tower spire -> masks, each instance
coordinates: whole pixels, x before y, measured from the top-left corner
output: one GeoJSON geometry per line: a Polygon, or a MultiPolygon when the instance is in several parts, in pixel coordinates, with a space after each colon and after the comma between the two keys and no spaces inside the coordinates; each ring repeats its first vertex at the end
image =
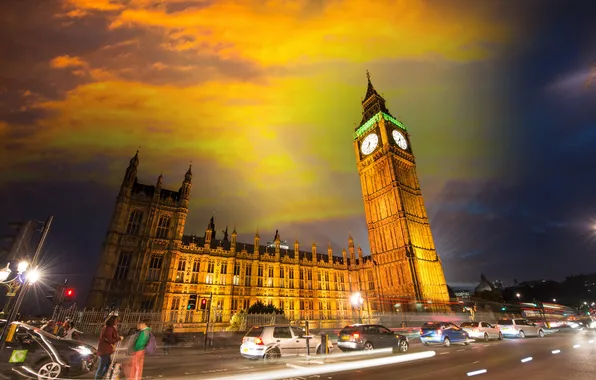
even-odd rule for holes
{"type": "Polygon", "coordinates": [[[356,130],[365,123],[381,111],[387,114],[392,116],[385,104],[385,99],[377,92],[372,83],[370,76],[370,73],[367,69],[366,73],[367,77],[367,89],[365,97],[362,101],[363,111],[363,117],[360,123],[356,128],[356,130]]]}

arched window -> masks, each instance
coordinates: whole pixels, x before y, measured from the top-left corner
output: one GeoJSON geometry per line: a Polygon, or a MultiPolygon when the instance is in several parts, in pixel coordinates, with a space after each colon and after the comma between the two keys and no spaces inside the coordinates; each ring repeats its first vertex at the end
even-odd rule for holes
{"type": "Polygon", "coordinates": [[[138,210],[133,210],[135,211],[132,211],[129,217],[128,226],[127,224],[126,234],[133,235],[135,236],[139,234],[143,215],[142,211],[138,210]]]}
{"type": "Polygon", "coordinates": [[[171,220],[170,216],[165,215],[160,217],[157,229],[156,236],[157,239],[168,239],[169,235],[171,220]]]}

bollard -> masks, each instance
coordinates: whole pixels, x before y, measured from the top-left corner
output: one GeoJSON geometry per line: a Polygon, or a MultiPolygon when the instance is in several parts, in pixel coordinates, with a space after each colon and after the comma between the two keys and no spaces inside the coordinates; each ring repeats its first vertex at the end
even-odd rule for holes
{"type": "Polygon", "coordinates": [[[305,330],[306,348],[306,354],[308,358],[310,355],[310,344],[309,325],[309,320],[305,321],[305,330]]]}
{"type": "Polygon", "coordinates": [[[321,338],[321,355],[327,355],[329,354],[328,339],[329,339],[327,334],[322,333],[320,336],[321,338]]]}

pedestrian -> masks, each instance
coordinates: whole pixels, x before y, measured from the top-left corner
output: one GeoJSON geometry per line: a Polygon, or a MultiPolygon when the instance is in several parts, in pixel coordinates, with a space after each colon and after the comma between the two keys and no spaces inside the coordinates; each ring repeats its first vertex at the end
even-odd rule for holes
{"type": "Polygon", "coordinates": [[[97,354],[99,357],[99,362],[95,378],[95,380],[100,380],[106,375],[111,363],[111,357],[115,350],[116,344],[124,338],[117,332],[118,316],[112,314],[105,322],[105,324],[101,331],[98,343],[98,349],[97,354]]]}
{"type": "Polygon", "coordinates": [[[144,363],[145,353],[146,348],[149,343],[151,335],[151,331],[148,325],[150,321],[148,320],[140,321],[137,326],[138,331],[131,339],[129,347],[129,353],[132,357],[126,376],[127,380],[141,380],[144,363]]]}
{"type": "Polygon", "coordinates": [[[75,327],[75,323],[73,322],[69,322],[68,327],[68,329],[65,334],[64,339],[71,340],[78,340],[79,338],[79,334],[82,334],[83,332],[76,329],[75,327]]]}
{"type": "Polygon", "coordinates": [[[40,328],[42,330],[51,334],[54,334],[55,325],[55,321],[54,320],[50,320],[40,328]]]}
{"type": "Polygon", "coordinates": [[[163,349],[165,354],[169,354],[169,353],[171,346],[175,344],[175,336],[173,331],[173,327],[171,324],[165,332],[162,341],[163,339],[164,345],[164,349],[163,349]]]}

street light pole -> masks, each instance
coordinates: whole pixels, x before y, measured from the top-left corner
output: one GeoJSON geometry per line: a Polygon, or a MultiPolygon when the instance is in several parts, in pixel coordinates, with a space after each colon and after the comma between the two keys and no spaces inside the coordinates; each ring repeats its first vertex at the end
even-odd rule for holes
{"type": "MultiPolygon", "coordinates": [[[[29,275],[25,274],[22,285],[16,290],[18,293],[15,303],[6,321],[0,337],[0,354],[5,347],[6,335],[10,325],[16,318],[24,297],[25,297],[28,284],[36,282],[37,278],[33,278],[29,279],[29,275]]],[[[53,216],[50,216],[44,226],[41,237],[29,267],[32,268],[30,272],[37,272],[36,266],[42,249],[53,220],[53,216]]]]}

